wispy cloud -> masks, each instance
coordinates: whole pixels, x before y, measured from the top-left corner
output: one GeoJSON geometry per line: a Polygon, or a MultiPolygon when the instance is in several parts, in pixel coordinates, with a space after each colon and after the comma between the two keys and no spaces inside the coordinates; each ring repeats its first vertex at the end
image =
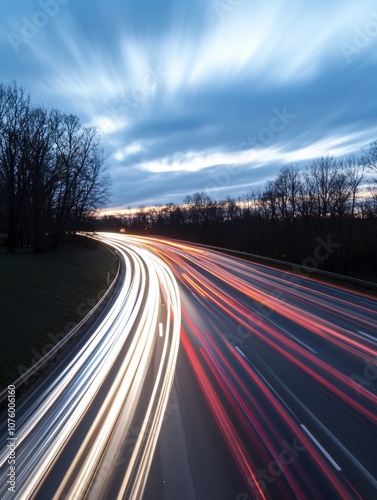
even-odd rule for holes
{"type": "Polygon", "coordinates": [[[119,0],[83,2],[52,0],[58,7],[55,15],[46,14],[47,22],[16,51],[10,40],[10,32],[22,37],[25,22],[34,22],[46,1],[6,0],[1,22],[0,53],[2,64],[2,78],[7,81],[15,80],[29,90],[35,100],[79,114],[84,124],[95,125],[102,134],[105,147],[112,153],[111,170],[114,180],[113,205],[122,206],[173,201],[179,201],[180,196],[201,188],[218,172],[230,165],[240,165],[240,170],[217,193],[236,193],[273,175],[284,162],[306,161],[321,153],[340,155],[356,152],[369,141],[376,138],[375,119],[377,100],[375,95],[377,30],[373,37],[375,1],[365,0],[362,4],[349,0],[311,2],[286,0],[239,2],[220,16],[213,3],[196,0],[177,2],[144,0],[123,3],[119,0]],[[286,107],[296,118],[279,133],[267,134],[274,111],[286,107]],[[345,44],[356,47],[355,56],[347,60],[344,53],[345,44]],[[362,31],[369,37],[361,49],[354,38],[362,31]],[[250,141],[249,137],[259,137],[258,143],[250,141]]]}

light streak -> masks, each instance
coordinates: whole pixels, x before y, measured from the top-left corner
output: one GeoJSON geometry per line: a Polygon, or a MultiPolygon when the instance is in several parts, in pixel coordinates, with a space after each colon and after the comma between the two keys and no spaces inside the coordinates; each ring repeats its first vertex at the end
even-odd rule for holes
{"type": "MultiPolygon", "coordinates": [[[[53,498],[104,498],[112,478],[112,471],[104,473],[104,466],[114,456],[122,455],[125,437],[133,424],[135,414],[142,398],[148,398],[148,404],[140,424],[140,434],[129,461],[123,464],[123,482],[119,486],[119,497],[129,491],[126,498],[140,498],[144,487],[172,386],[179,346],[180,324],[180,297],[176,281],[172,273],[163,261],[145,249],[131,247],[125,238],[102,236],[101,239],[116,249],[119,257],[125,261],[125,280],[111,309],[90,337],[61,373],[41,395],[29,417],[18,431],[17,459],[18,473],[18,498],[32,498],[43,490],[44,484],[67,448],[77,439],[76,434],[83,424],[86,428],[84,438],[75,451],[53,498]],[[151,364],[157,362],[153,354],[161,351],[153,381],[148,376],[151,364]],[[166,317],[161,319],[159,313],[162,300],[166,305],[166,317]],[[163,322],[164,338],[158,337],[159,325],[163,322]],[[163,344],[156,350],[156,342],[163,344]]],[[[3,454],[0,460],[2,466],[6,465],[7,455],[3,454]]],[[[1,497],[7,499],[7,492],[2,490],[1,497]]]]}
{"type": "MultiPolygon", "coordinates": [[[[262,265],[255,265],[182,242],[152,238],[101,233],[95,236],[116,249],[125,266],[125,279],[119,294],[111,309],[90,337],[36,402],[20,430],[17,451],[21,498],[31,498],[43,490],[45,483],[78,435],[82,436],[52,498],[104,498],[110,494],[118,500],[142,498],[174,377],[180,338],[186,355],[230,452],[253,496],[268,498],[276,496],[302,498],[325,496],[336,498],[360,498],[357,485],[348,477],[344,461],[350,460],[374,488],[377,481],[354,450],[350,451],[316,414],[316,409],[307,407],[294,392],[296,380],[289,387],[283,382],[276,384],[274,366],[267,366],[267,358],[290,371],[321,395],[321,401],[332,401],[340,413],[372,433],[377,423],[377,397],[375,387],[372,383],[359,384],[356,392],[352,374],[376,364],[377,307],[375,298],[339,287],[325,286],[309,278],[299,278],[262,265]],[[261,467],[269,470],[270,464],[280,468],[271,483],[263,486],[260,474],[261,467]],[[138,431],[131,449],[125,450],[124,440],[135,425],[137,417],[138,431]],[[225,323],[241,330],[242,334],[229,336],[224,333],[225,323]],[[157,352],[158,360],[152,381],[149,375],[157,352]],[[300,421],[296,414],[303,410],[310,423],[300,421]],[[301,448],[298,453],[288,444],[295,439],[301,448]],[[125,460],[109,469],[115,456],[125,460]],[[323,433],[319,439],[313,425],[323,433]],[[286,402],[283,396],[288,397],[295,410],[286,402]]],[[[6,454],[0,457],[0,466],[5,467],[6,454]]]]}
{"type": "MultiPolygon", "coordinates": [[[[266,266],[256,265],[184,243],[156,238],[130,237],[135,243],[155,251],[174,271],[182,286],[190,292],[189,297],[196,297],[212,321],[209,330],[204,327],[200,316],[196,314],[196,302],[188,310],[183,302],[184,330],[181,335],[183,347],[232,454],[247,483],[251,486],[251,494],[262,496],[266,493],[258,488],[258,464],[268,465],[271,460],[278,462],[284,435],[296,436],[306,449],[292,466],[281,466],[281,473],[273,480],[273,485],[282,497],[305,498],[322,494],[316,482],[320,476],[329,494],[344,498],[360,498],[355,485],[342,475],[344,471],[321,444],[308,434],[306,426],[298,421],[289,408],[258,370],[244,358],[239,349],[220,331],[224,318],[239,326],[247,335],[239,340],[256,339],[317,386],[325,395],[343,406],[345,413],[362,422],[371,432],[377,423],[377,396],[371,389],[370,384],[361,385],[356,393],[351,368],[347,370],[347,363],[354,367],[375,366],[377,358],[376,344],[377,318],[376,300],[369,296],[339,287],[318,287],[315,280],[295,277],[289,273],[282,273],[266,266]],[[295,334],[286,327],[279,326],[282,322],[294,328],[295,334]]],[[[364,469],[363,475],[375,486],[374,476],[364,469]]],[[[342,454],[345,448],[342,444],[338,448],[342,454]]],[[[334,438],[332,443],[340,443],[334,438]]]]}

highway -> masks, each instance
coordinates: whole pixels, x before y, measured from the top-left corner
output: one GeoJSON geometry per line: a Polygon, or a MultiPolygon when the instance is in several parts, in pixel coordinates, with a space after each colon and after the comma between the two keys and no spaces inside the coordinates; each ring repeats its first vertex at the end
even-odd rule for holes
{"type": "MultiPolygon", "coordinates": [[[[235,495],[217,493],[212,498],[243,500],[251,498],[329,498],[377,498],[376,424],[377,420],[377,301],[370,296],[245,261],[193,245],[159,239],[134,238],[135,244],[152,248],[173,270],[180,283],[182,307],[181,357],[185,354],[229,452],[243,477],[244,486],[234,487],[235,495]]],[[[191,498],[208,499],[208,484],[200,477],[207,463],[199,453],[191,462],[199,461],[198,482],[202,484],[191,498]]],[[[178,498],[172,469],[172,490],[170,494],[168,478],[159,498],[170,499],[178,498]]],[[[209,488],[226,491],[228,479],[219,473],[209,488]]],[[[181,366],[178,362],[176,378],[187,378],[186,374],[180,377],[181,366]]],[[[156,481],[151,487],[150,499],[157,487],[156,481]]],[[[164,470],[163,451],[159,466],[164,470]]],[[[173,419],[166,419],[167,430],[173,419]]]]}
{"type": "MultiPolygon", "coordinates": [[[[136,252],[124,242],[108,241],[117,251],[124,267],[122,285],[115,301],[105,316],[89,334],[36,390],[21,404],[16,406],[16,433],[8,442],[16,443],[15,456],[16,467],[15,492],[8,491],[7,476],[9,469],[7,448],[3,446],[0,461],[1,484],[0,499],[14,498],[21,499],[140,498],[143,491],[173,382],[178,351],[181,319],[180,299],[176,281],[168,267],[148,251],[140,249],[136,252]]],[[[1,430],[3,438],[8,434],[3,424],[1,430]]]]}
{"type": "MultiPolygon", "coordinates": [[[[5,478],[0,484],[0,498],[34,498],[75,499],[86,498],[188,500],[248,500],[252,498],[281,499],[376,499],[377,492],[377,300],[368,295],[225,255],[202,247],[172,240],[102,233],[95,236],[114,247],[124,265],[124,280],[116,300],[106,315],[84,340],[72,349],[72,354],[20,405],[17,415],[17,494],[7,494],[5,478]]],[[[1,477],[6,478],[7,454],[4,450],[0,462],[1,477]]]]}

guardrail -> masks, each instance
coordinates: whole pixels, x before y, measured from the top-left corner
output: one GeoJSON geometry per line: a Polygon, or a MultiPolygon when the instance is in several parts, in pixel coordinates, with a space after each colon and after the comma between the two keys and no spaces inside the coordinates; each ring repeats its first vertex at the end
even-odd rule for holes
{"type": "Polygon", "coordinates": [[[323,275],[335,278],[342,281],[347,281],[364,286],[375,288],[377,289],[377,283],[364,280],[323,270],[303,265],[262,256],[234,250],[230,249],[212,246],[208,245],[189,242],[184,242],[199,246],[215,250],[223,253],[226,252],[238,254],[242,256],[248,256],[256,260],[260,260],[281,265],[285,265],[284,266],[309,272],[310,274],[314,274],[323,275]]]}
{"type": "MultiPolygon", "coordinates": [[[[183,243],[194,246],[198,246],[214,250],[222,253],[226,252],[240,255],[241,256],[247,256],[258,261],[264,261],[273,264],[277,264],[281,266],[288,267],[292,269],[306,271],[311,274],[323,275],[335,278],[344,282],[351,282],[364,287],[369,287],[377,289],[377,282],[372,282],[360,279],[323,270],[295,263],[271,258],[236,250],[208,245],[185,240],[177,240],[183,243]]],[[[162,238],[158,234],[151,237],[162,238]]],[[[168,241],[170,238],[163,237],[168,241]]]]}
{"type": "MultiPolygon", "coordinates": [[[[12,383],[18,391],[23,386],[27,385],[32,377],[34,376],[38,377],[38,374],[57,354],[74,336],[80,334],[80,331],[89,323],[98,317],[103,307],[109,302],[115,292],[121,276],[121,265],[119,257],[118,255],[118,265],[117,272],[115,277],[104,294],[98,302],[81,321],[48,352],[24,373],[12,383]]],[[[0,392],[0,405],[8,398],[8,388],[6,388],[0,392]]]]}

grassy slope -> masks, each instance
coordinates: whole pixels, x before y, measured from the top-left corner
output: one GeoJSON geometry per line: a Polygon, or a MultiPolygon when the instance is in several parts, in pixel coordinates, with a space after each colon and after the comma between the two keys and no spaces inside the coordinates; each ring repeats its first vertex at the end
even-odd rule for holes
{"type": "Polygon", "coordinates": [[[106,289],[108,270],[113,278],[116,272],[117,262],[114,253],[106,246],[88,239],[79,237],[75,244],[64,244],[58,249],[39,256],[29,250],[22,250],[12,255],[7,254],[4,249],[0,249],[0,390],[19,376],[23,367],[28,368],[58,340],[67,332],[88,312],[99,299],[106,289]]]}

